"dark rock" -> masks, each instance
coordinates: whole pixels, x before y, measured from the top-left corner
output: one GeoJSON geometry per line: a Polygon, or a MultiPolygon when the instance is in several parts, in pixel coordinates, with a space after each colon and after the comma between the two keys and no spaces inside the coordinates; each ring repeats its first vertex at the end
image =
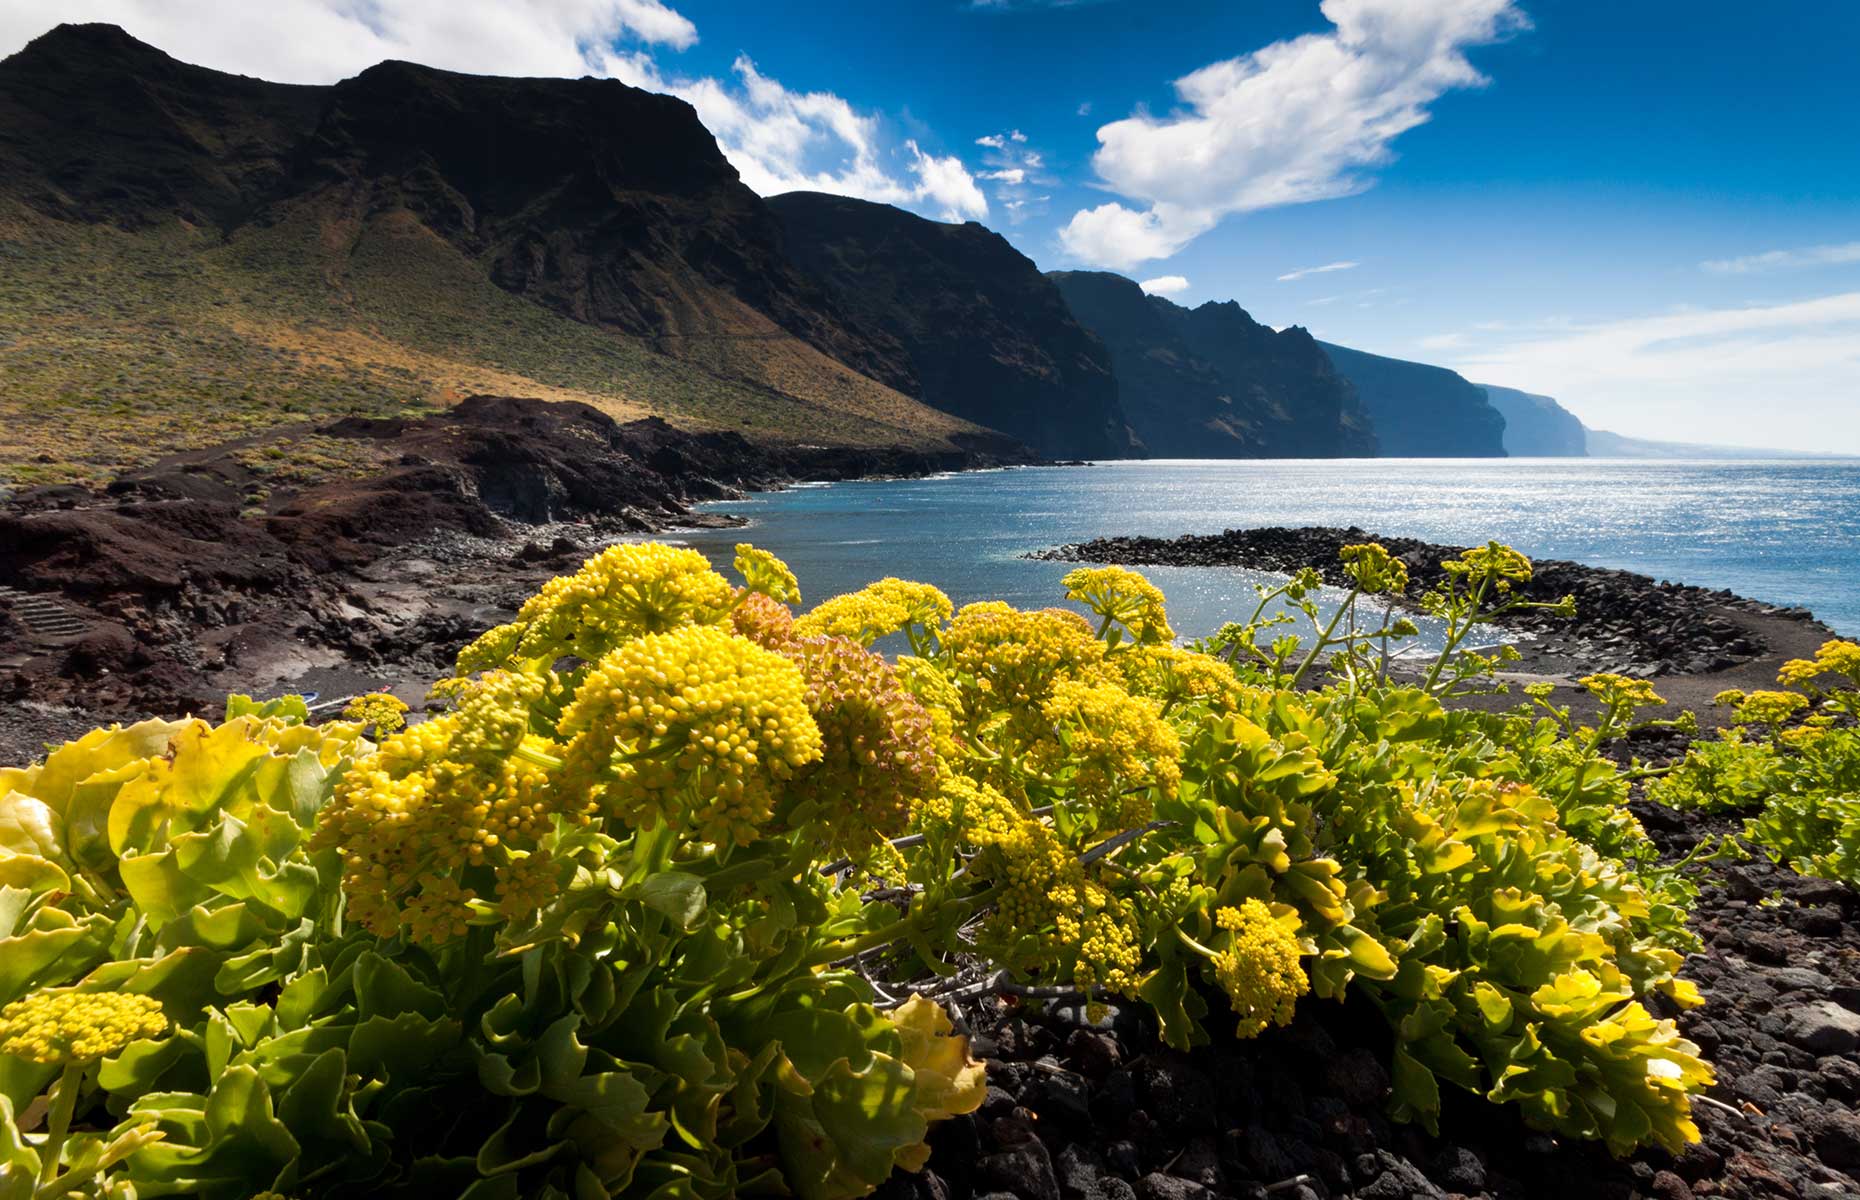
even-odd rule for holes
{"type": "Polygon", "coordinates": [[[1801,932],[1817,937],[1834,937],[1840,934],[1844,926],[1843,918],[1839,909],[1831,907],[1803,907],[1790,914],[1790,924],[1801,932]]]}
{"type": "Polygon", "coordinates": [[[1812,1112],[1806,1123],[1806,1129],[1816,1153],[1825,1164],[1844,1170],[1860,1167],[1860,1116],[1850,1111],[1826,1108],[1812,1112]]]}
{"type": "Polygon", "coordinates": [[[1829,1001],[1818,1001],[1798,1006],[1787,1017],[1784,1035],[1791,1042],[1816,1055],[1844,1054],[1860,1046],[1860,1015],[1829,1001]]]}
{"type": "Polygon", "coordinates": [[[1062,1200],[1052,1161],[1045,1146],[1036,1140],[1029,1140],[1017,1146],[985,1157],[979,1163],[980,1177],[993,1186],[1026,1200],[1062,1200]]]}
{"type": "MultiPolygon", "coordinates": [[[[1359,1200],[1420,1200],[1424,1198],[1444,1198],[1445,1193],[1408,1160],[1384,1150],[1373,1155],[1377,1172],[1369,1181],[1358,1187],[1355,1193],[1359,1200]]],[[[1359,1164],[1358,1171],[1362,1173],[1364,1164],[1359,1164]]]]}
{"type": "Polygon", "coordinates": [[[1136,1193],[1142,1200],[1216,1200],[1216,1194],[1205,1187],[1192,1181],[1154,1172],[1143,1177],[1137,1184],[1136,1193]]]}
{"type": "Polygon", "coordinates": [[[1485,1165],[1476,1153],[1466,1147],[1446,1146],[1429,1164],[1429,1174],[1440,1186],[1452,1192],[1476,1193],[1485,1190],[1487,1178],[1485,1165]]]}
{"type": "Polygon", "coordinates": [[[1669,1170],[1655,1173],[1648,1187],[1649,1194],[1656,1200],[1693,1200],[1694,1193],[1685,1180],[1669,1170]]]}

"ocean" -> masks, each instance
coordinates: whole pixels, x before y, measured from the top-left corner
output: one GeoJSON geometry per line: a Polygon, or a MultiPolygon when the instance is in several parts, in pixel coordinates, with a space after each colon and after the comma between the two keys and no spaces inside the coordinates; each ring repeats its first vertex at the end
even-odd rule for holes
{"type": "MultiPolygon", "coordinates": [[[[1534,557],[1568,559],[1805,607],[1842,634],[1860,636],[1860,460],[1693,462],[1564,459],[1139,461],[965,473],[910,480],[812,484],[703,506],[749,519],[748,529],[690,531],[676,535],[727,567],[735,542],[749,540],[782,556],[795,569],[810,604],[889,574],[934,583],[960,604],[989,597],[1032,608],[1060,602],[1066,564],[1023,560],[1026,551],[1107,535],[1172,536],[1244,527],[1330,525],[1457,545],[1499,539],[1534,557]]],[[[1250,612],[1260,573],[1214,568],[1143,568],[1166,593],[1177,632],[1198,637],[1250,612]]]]}

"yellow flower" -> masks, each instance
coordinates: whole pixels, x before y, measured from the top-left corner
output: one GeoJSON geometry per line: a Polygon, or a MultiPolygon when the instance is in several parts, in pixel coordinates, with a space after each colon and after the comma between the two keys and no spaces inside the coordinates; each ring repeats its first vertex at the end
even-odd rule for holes
{"type": "Polygon", "coordinates": [[[1739,723],[1779,726],[1808,707],[1808,698],[1796,692],[1760,690],[1743,696],[1738,699],[1735,716],[1739,723]]]}
{"type": "Polygon", "coordinates": [[[1228,664],[1212,656],[1167,645],[1139,646],[1115,657],[1114,663],[1132,693],[1153,698],[1170,707],[1185,703],[1204,703],[1219,711],[1231,711],[1238,708],[1249,692],[1228,664]]]}
{"type": "Polygon", "coordinates": [[[1459,558],[1442,561],[1441,566],[1450,575],[1466,577],[1470,580],[1483,580],[1505,584],[1528,581],[1534,576],[1531,560],[1510,547],[1494,541],[1483,547],[1466,550],[1459,558]]]}
{"type": "Polygon", "coordinates": [[[1779,682],[1789,686],[1811,687],[1824,676],[1832,674],[1844,676],[1852,686],[1860,686],[1860,642],[1833,638],[1822,645],[1814,659],[1795,659],[1785,663],[1779,674],[1779,682]]]}
{"type": "Polygon", "coordinates": [[[1364,592],[1398,594],[1405,590],[1409,582],[1409,570],[1404,561],[1391,555],[1386,548],[1378,543],[1344,545],[1339,552],[1346,573],[1364,592]]]}
{"type": "Polygon", "coordinates": [[[796,621],[796,632],[802,636],[834,636],[848,638],[866,647],[879,639],[915,627],[934,634],[951,616],[953,606],[945,594],[933,586],[889,577],[873,583],[856,592],[844,594],[827,600],[796,621]]]}
{"type": "Polygon", "coordinates": [[[465,673],[522,662],[546,665],[566,655],[595,660],[627,639],[663,632],[685,625],[713,625],[726,618],[736,603],[736,592],[697,550],[654,544],[618,544],[593,557],[575,574],[551,579],[522,607],[515,622],[492,630],[460,652],[459,671],[465,673]]]}
{"type": "Polygon", "coordinates": [[[1629,710],[1666,704],[1665,699],[1656,693],[1649,681],[1631,678],[1612,673],[1596,673],[1581,678],[1577,681],[1587,689],[1606,707],[1620,706],[1629,710]]]}
{"type": "Polygon", "coordinates": [[[408,705],[390,693],[378,692],[354,697],[344,709],[343,719],[367,729],[372,728],[378,736],[391,734],[404,726],[408,705]]]}
{"type": "Polygon", "coordinates": [[[801,596],[798,581],[790,568],[780,559],[771,553],[747,543],[738,543],[735,548],[734,568],[745,580],[749,591],[782,603],[801,603],[801,596]]]}
{"type": "Polygon", "coordinates": [[[1028,750],[1028,763],[1042,773],[1070,784],[1080,799],[1098,808],[1109,829],[1131,828],[1150,819],[1152,790],[1172,797],[1181,779],[1181,744],[1174,730],[1160,718],[1157,702],[1130,694],[1117,684],[1062,680],[1041,708],[1054,735],[1040,739],[1028,750]]]}
{"type": "Polygon", "coordinates": [[[1301,965],[1299,944],[1296,934],[1300,918],[1287,906],[1274,906],[1286,910],[1279,915],[1258,899],[1247,899],[1238,907],[1221,907],[1215,914],[1217,927],[1230,935],[1214,960],[1215,976],[1239,1017],[1237,1036],[1250,1039],[1271,1024],[1283,1026],[1291,1020],[1297,999],[1309,991],[1309,981],[1301,965]]]}
{"type": "Polygon", "coordinates": [[[596,663],[558,724],[559,734],[571,739],[565,756],[568,775],[591,780],[609,814],[639,829],[663,821],[675,827],[694,826],[706,840],[734,845],[754,841],[773,810],[776,786],[822,755],[822,736],[806,705],[806,686],[800,669],[785,657],[713,626],[690,626],[626,642],[596,663]]]}
{"type": "Polygon", "coordinates": [[[125,993],[90,993],[65,990],[41,990],[7,1005],[0,1013],[0,1053],[51,1066],[97,1059],[120,1051],[136,1040],[160,1037],[169,1027],[159,1002],[145,995],[125,993]]]}
{"type": "Polygon", "coordinates": [[[1101,618],[1107,626],[1113,623],[1123,626],[1139,644],[1171,643],[1176,637],[1167,620],[1165,599],[1161,591],[1140,573],[1118,566],[1075,569],[1062,579],[1068,599],[1081,603],[1101,618]]]}

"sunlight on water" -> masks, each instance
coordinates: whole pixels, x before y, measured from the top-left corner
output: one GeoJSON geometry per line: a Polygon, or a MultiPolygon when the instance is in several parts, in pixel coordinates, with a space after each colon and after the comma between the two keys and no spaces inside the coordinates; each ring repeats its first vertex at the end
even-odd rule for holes
{"type": "MultiPolygon", "coordinates": [[[[1024,551],[1106,535],[1167,536],[1271,525],[1354,525],[1378,533],[1459,545],[1496,537],[1535,557],[1569,559],[1806,607],[1844,634],[1860,634],[1860,461],[1686,463],[1601,460],[1126,461],[1083,468],[1032,468],[910,480],[813,486],[704,506],[751,519],[749,530],[695,531],[681,536],[726,566],[733,543],[748,538],[789,560],[813,602],[889,573],[935,583],[960,603],[991,597],[1035,608],[1055,602],[1067,564],[1021,560],[1024,551]]],[[[1268,576],[1225,569],[1147,568],[1168,595],[1176,628],[1187,636],[1205,634],[1252,609],[1252,586],[1268,576]]]]}

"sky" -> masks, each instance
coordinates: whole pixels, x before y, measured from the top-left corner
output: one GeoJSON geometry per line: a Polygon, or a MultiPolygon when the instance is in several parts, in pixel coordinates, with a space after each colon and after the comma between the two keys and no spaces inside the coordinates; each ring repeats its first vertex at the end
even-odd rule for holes
{"type": "Polygon", "coordinates": [[[811,187],[897,204],[937,220],[981,220],[1045,269],[1113,269],[1182,304],[1235,298],[1258,319],[1363,349],[1450,366],[1475,380],[1553,395],[1592,426],[1640,437],[1860,453],[1860,86],[1854,82],[1860,2],[1808,0],[1765,6],[1706,0],[818,0],[18,0],[0,3],[0,55],[62,20],[107,20],[187,61],[277,80],[330,83],[390,56],[473,73],[610,76],[690,100],[749,185],[764,194],[811,187]]]}

